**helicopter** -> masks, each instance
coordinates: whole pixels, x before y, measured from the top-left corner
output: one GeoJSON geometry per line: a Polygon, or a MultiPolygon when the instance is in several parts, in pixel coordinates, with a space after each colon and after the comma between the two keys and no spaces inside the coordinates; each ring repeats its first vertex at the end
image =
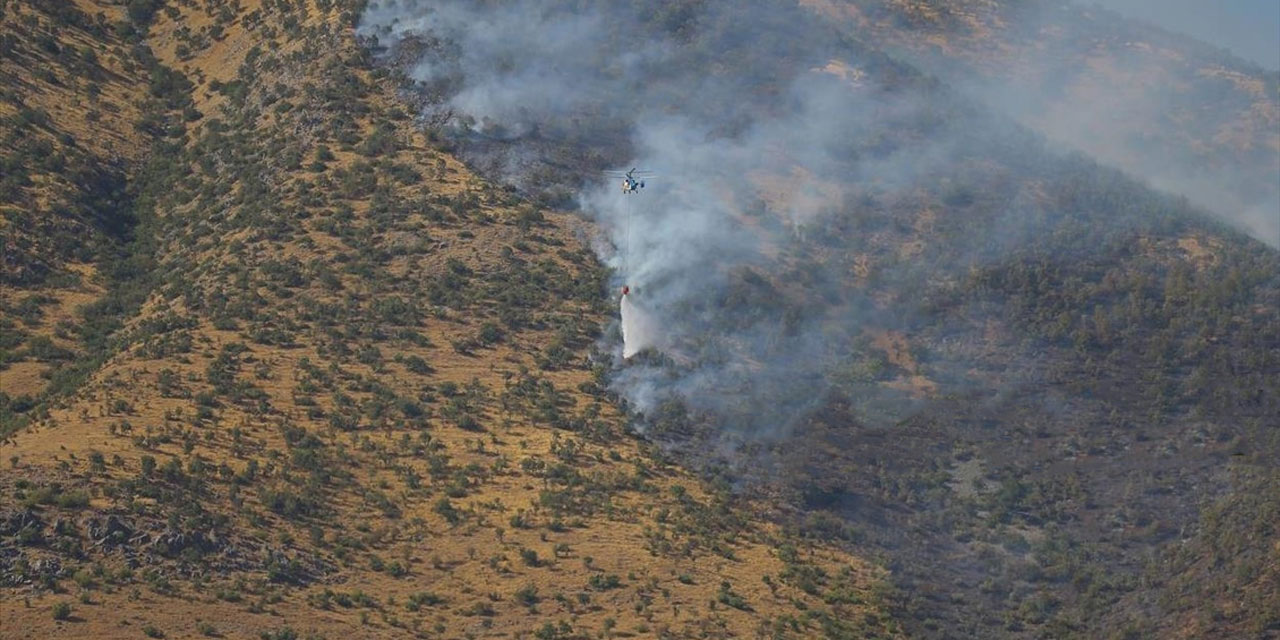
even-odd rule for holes
{"type": "MultiPolygon", "coordinates": [[[[644,179],[653,176],[652,172],[639,170],[633,167],[631,170],[625,172],[619,171],[605,171],[605,175],[622,178],[621,185],[622,194],[634,194],[645,187],[644,179]]],[[[630,285],[624,284],[621,288],[621,295],[624,299],[631,291],[630,285]]],[[[628,229],[627,234],[629,243],[629,219],[630,213],[628,210],[628,229]]]]}
{"type": "Polygon", "coordinates": [[[617,171],[609,171],[605,172],[606,175],[622,178],[621,189],[624,194],[632,194],[636,193],[645,186],[644,178],[648,177],[652,177],[653,173],[646,171],[640,171],[633,167],[631,170],[625,172],[617,171]]]}

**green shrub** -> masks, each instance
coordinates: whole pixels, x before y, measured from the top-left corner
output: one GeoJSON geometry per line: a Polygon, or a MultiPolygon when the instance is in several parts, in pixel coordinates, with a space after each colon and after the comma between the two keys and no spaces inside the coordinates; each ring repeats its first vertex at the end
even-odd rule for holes
{"type": "Polygon", "coordinates": [[[72,611],[72,607],[70,603],[66,602],[58,602],[53,605],[52,610],[52,615],[53,619],[61,621],[67,620],[70,618],[72,611]]]}
{"type": "Polygon", "coordinates": [[[591,576],[588,583],[590,588],[597,591],[604,591],[621,587],[621,581],[620,577],[614,574],[596,574],[591,576]]]}
{"type": "Polygon", "coordinates": [[[517,590],[514,595],[516,601],[521,604],[527,606],[534,606],[540,599],[538,593],[538,589],[536,585],[529,583],[517,590]]]}
{"type": "Polygon", "coordinates": [[[524,548],[520,550],[520,555],[523,561],[527,566],[536,567],[540,566],[541,562],[537,553],[534,549],[524,548]]]}

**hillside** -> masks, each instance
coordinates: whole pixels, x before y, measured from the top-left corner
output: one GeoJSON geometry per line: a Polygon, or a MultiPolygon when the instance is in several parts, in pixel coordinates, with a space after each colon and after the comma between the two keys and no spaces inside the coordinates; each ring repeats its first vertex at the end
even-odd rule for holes
{"type": "Polygon", "coordinates": [[[1280,247],[1280,123],[1280,76],[1212,46],[1127,19],[1088,3],[959,1],[938,3],[903,0],[807,0],[802,3],[840,27],[961,88],[994,109],[1004,111],[1051,140],[1133,174],[1160,189],[1181,194],[1274,247],[1280,247]]]}
{"type": "MultiPolygon", "coordinates": [[[[151,4],[67,3],[52,17],[43,3],[6,2],[4,19],[31,26],[31,41],[78,37],[102,59],[120,37],[164,90],[125,78],[97,98],[134,149],[127,155],[104,134],[92,153],[120,153],[116,176],[127,197],[95,214],[124,230],[104,238],[105,257],[42,249],[69,233],[11,218],[5,240],[31,247],[19,265],[46,265],[50,277],[6,279],[5,301],[50,296],[8,349],[4,364],[5,472],[0,478],[1,637],[540,637],[739,637],[767,631],[780,637],[891,637],[898,627],[884,611],[884,570],[830,543],[808,540],[757,516],[752,503],[681,468],[630,432],[616,404],[604,393],[591,348],[609,316],[602,305],[604,272],[584,244],[592,232],[575,216],[536,207],[470,172],[416,127],[384,71],[374,69],[352,34],[359,4],[278,1],[151,4]],[[29,383],[31,368],[57,366],[49,354],[29,348],[45,338],[69,350],[65,385],[29,383]],[[171,110],[130,111],[161,93],[171,110]],[[111,25],[82,32],[53,27],[64,23],[111,25]],[[82,267],[110,263],[139,265],[136,271],[82,267]],[[57,279],[79,269],[83,278],[69,285],[57,279]]],[[[87,85],[65,81],[49,90],[50,104],[88,103],[87,85]]],[[[25,79],[26,31],[6,51],[6,73],[25,79]]],[[[50,112],[50,129],[77,135],[80,119],[50,112]]],[[[96,229],[89,214],[69,212],[65,222],[96,229]]],[[[18,211],[34,197],[22,190],[9,196],[18,211]]]]}
{"type": "Polygon", "coordinates": [[[0,144],[3,179],[0,183],[0,230],[3,246],[0,268],[0,366],[5,366],[4,396],[0,396],[0,419],[12,419],[12,410],[24,411],[48,387],[71,387],[83,372],[76,360],[92,356],[109,327],[81,325],[76,308],[103,299],[102,279],[128,268],[124,263],[134,224],[125,177],[130,167],[140,164],[156,132],[172,111],[162,73],[145,50],[134,48],[126,31],[112,23],[124,15],[118,7],[104,6],[101,12],[89,13],[68,2],[7,3],[0,15],[0,78],[4,79],[0,103],[5,138],[0,144]]]}
{"type": "MultiPolygon", "coordinates": [[[[1273,249],[1224,225],[1209,211],[1045,138],[968,94],[968,74],[939,76],[913,58],[886,55],[882,31],[779,1],[745,12],[731,3],[638,2],[605,17],[570,3],[546,3],[540,8],[455,1],[432,12],[393,8],[373,12],[363,25],[386,64],[414,78],[423,115],[473,163],[545,199],[578,201],[612,234],[604,255],[662,331],[655,349],[630,361],[612,377],[610,388],[627,400],[644,432],[688,465],[718,470],[750,495],[777,496],[775,517],[808,534],[884,560],[894,585],[894,612],[910,635],[924,637],[1266,637],[1276,629],[1274,485],[1280,406],[1280,258],[1273,249]],[[595,172],[617,166],[680,169],[621,206],[596,186],[595,172]],[[569,24],[551,45],[521,38],[569,24]]],[[[1253,130],[1258,122],[1197,103],[1197,90],[1183,97],[1210,116],[1253,130]]],[[[932,32],[964,42],[965,30],[925,15],[932,32]]],[[[1185,155],[1199,148],[1175,129],[1163,143],[1185,155]]],[[[927,3],[960,14],[968,3],[927,3]]],[[[1268,131],[1245,136],[1266,148],[1268,131]]]]}
{"type": "Polygon", "coordinates": [[[0,243],[0,637],[519,638],[1273,638],[1280,624],[1280,254],[1231,211],[1270,206],[1277,98],[1274,79],[1195,42],[1057,2],[636,0],[630,3],[306,0],[1,0],[0,243]],[[1089,94],[1128,88],[1126,117],[1051,130],[1089,94]],[[624,360],[616,312],[621,285],[645,317],[648,348],[624,360]],[[602,171],[636,166],[656,172],[643,193],[624,195],[602,171]],[[1208,187],[1187,198],[1160,189],[1199,166],[1208,187]],[[1017,61],[1017,85],[993,80],[1017,61]]]}

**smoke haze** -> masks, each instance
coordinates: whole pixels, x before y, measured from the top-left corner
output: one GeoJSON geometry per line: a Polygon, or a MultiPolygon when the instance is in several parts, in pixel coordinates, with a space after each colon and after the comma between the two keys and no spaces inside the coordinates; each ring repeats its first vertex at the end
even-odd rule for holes
{"type": "MultiPolygon", "coordinates": [[[[1274,61],[1262,70],[1213,46],[1136,21],[1087,2],[952,2],[945,7],[962,10],[927,20],[914,18],[905,4],[864,0],[814,0],[804,3],[815,12],[959,88],[976,101],[1007,114],[1065,149],[1077,150],[1142,179],[1155,188],[1182,196],[1273,247],[1280,247],[1280,79],[1274,61]]],[[[1176,1],[1113,0],[1101,4],[1172,29],[1214,33],[1209,41],[1224,44],[1229,33],[1266,35],[1268,48],[1280,47],[1275,30],[1265,28],[1280,18],[1280,5],[1270,2],[1203,3],[1176,1]]]]}
{"type": "Polygon", "coordinates": [[[1194,0],[1100,0],[1101,5],[1125,15],[1151,22],[1171,31],[1184,33],[1231,51],[1271,71],[1280,70],[1280,4],[1272,0],[1229,0],[1212,3],[1194,0]]]}
{"type": "Polygon", "coordinates": [[[766,7],[744,9],[731,3],[703,3],[696,14],[644,17],[632,3],[601,10],[575,3],[401,3],[370,7],[361,30],[393,48],[411,38],[431,49],[409,71],[415,79],[447,96],[429,109],[452,111],[452,126],[490,137],[525,138],[528,144],[495,148],[477,144],[462,152],[517,181],[533,179],[540,154],[527,153],[546,137],[576,135],[566,123],[578,122],[582,130],[620,130],[625,164],[659,172],[642,193],[623,197],[613,179],[593,179],[578,193],[579,206],[609,231],[614,242],[602,257],[615,271],[617,281],[635,288],[621,303],[625,358],[653,345],[674,350],[685,365],[673,369],[661,363],[634,363],[618,374],[615,387],[641,412],[649,412],[675,396],[706,412],[736,406],[736,400],[769,391],[775,408],[762,415],[735,409],[737,428],[759,432],[773,431],[790,420],[797,406],[813,402],[824,389],[815,383],[823,362],[818,324],[786,320],[778,299],[727,318],[723,298],[746,288],[770,286],[751,269],[776,259],[788,234],[763,233],[757,226],[781,224],[795,234],[827,209],[840,206],[850,175],[849,140],[831,137],[832,130],[855,132],[869,119],[907,116],[885,101],[874,116],[858,104],[856,75],[824,58],[819,47],[796,56],[800,13],[766,7]],[[748,50],[777,79],[773,94],[757,94],[740,75],[708,72],[711,51],[730,56],[748,50]],[[699,46],[689,47],[681,31],[664,28],[678,22],[697,23],[703,30],[699,46]],[[770,183],[778,184],[767,220],[762,197],[770,183]],[[784,30],[761,34],[785,14],[784,30]]]}
{"type": "MultiPolygon", "coordinates": [[[[1280,245],[1280,75],[1250,69],[1198,43],[1133,23],[1130,40],[1108,43],[1103,64],[1096,52],[1080,54],[1061,42],[1044,46],[1047,50],[1019,64],[1035,69],[1033,73],[989,75],[972,92],[1065,148],[1079,150],[1140,177],[1156,189],[1182,195],[1274,248],[1280,245]],[[1172,50],[1196,49],[1210,63],[1190,68],[1172,50]]],[[[1051,16],[1034,12],[1016,26],[1027,33],[1044,33],[1051,16]]],[[[1120,21],[1118,15],[1086,12],[1076,19],[1086,25],[1120,21]]],[[[1190,6],[1166,7],[1161,2],[1161,12],[1192,14],[1190,6]]],[[[1216,9],[1203,5],[1198,11],[1213,14],[1216,9]]]]}
{"type": "MultiPolygon", "coordinates": [[[[1035,138],[1009,123],[985,115],[931,80],[843,38],[805,9],[786,3],[629,3],[602,8],[582,2],[389,2],[370,5],[360,29],[414,78],[428,97],[423,116],[450,129],[465,159],[526,189],[569,188],[575,204],[609,233],[613,243],[599,251],[620,285],[633,286],[634,301],[622,300],[623,358],[657,346],[668,358],[634,358],[614,376],[614,389],[650,419],[675,399],[738,435],[783,435],[805,411],[820,402],[842,370],[865,323],[909,327],[929,289],[974,268],[1051,241],[1061,257],[1096,249],[1062,214],[1101,211],[1078,194],[1081,179],[1127,194],[1142,192],[1138,185],[1085,161],[1054,159],[1035,138]],[[859,255],[896,245],[868,276],[889,293],[877,295],[848,286],[859,255]],[[625,195],[600,170],[634,167],[658,172],[640,194],[625,195]],[[925,248],[889,218],[913,210],[914,229],[945,234],[948,242],[925,248]],[[991,158],[1000,158],[1008,167],[992,169],[991,158]]],[[[1174,228],[1185,220],[1167,216],[1183,209],[1154,201],[1106,216],[1106,227],[1134,232],[1174,228]]],[[[882,416],[890,422],[903,414],[892,410],[882,416]]],[[[965,362],[936,365],[961,370],[965,362]]]]}
{"type": "MultiPolygon", "coordinates": [[[[360,30],[387,65],[412,76],[424,123],[472,167],[511,184],[534,200],[579,210],[602,231],[592,247],[613,272],[612,292],[631,287],[619,303],[620,326],[601,340],[614,361],[608,382],[652,440],[699,470],[748,487],[756,478],[781,491],[820,538],[834,536],[883,551],[897,583],[930,622],[911,630],[922,637],[1040,637],[1065,628],[1088,638],[1124,628],[1115,599],[1079,600],[1095,575],[1126,576],[1136,586],[1162,544],[1182,545],[1179,528],[1196,520],[1202,497],[1226,491],[1219,468],[1225,447],[1271,452],[1255,435],[1275,423],[1277,253],[1216,220],[1249,227],[1239,211],[1265,211],[1273,179],[1267,83],[1256,102],[1232,88],[1254,79],[1190,47],[1200,68],[1178,67],[1182,42],[1123,55],[1134,29],[1050,2],[985,2],[640,0],[624,3],[447,0],[371,3],[360,30]],[[1032,593],[1052,593],[1073,628],[1043,618],[1009,631],[1032,593]],[[634,167],[655,172],[640,193],[624,195],[610,172],[634,167]],[[1218,217],[1146,184],[1163,185],[1214,206],[1218,217]],[[1084,554],[1094,568],[1050,569],[1084,554]],[[1026,29],[995,32],[1017,18],[1026,29]]],[[[1141,588],[1133,597],[1155,602],[1155,591],[1141,588]]]]}

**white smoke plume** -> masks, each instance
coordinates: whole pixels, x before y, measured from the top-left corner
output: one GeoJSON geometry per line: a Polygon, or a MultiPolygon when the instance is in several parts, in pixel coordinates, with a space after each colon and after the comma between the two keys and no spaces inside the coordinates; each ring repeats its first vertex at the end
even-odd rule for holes
{"type": "MultiPolygon", "coordinates": [[[[633,288],[621,303],[625,366],[615,372],[613,387],[639,412],[652,415],[673,398],[740,434],[779,434],[827,393],[832,372],[846,365],[851,340],[865,321],[902,325],[911,321],[913,291],[1035,242],[1055,242],[1064,252],[1093,250],[1077,226],[1054,228],[1070,218],[1062,208],[1098,211],[1083,190],[1059,177],[1067,169],[1113,196],[1150,198],[1139,186],[1083,160],[1062,160],[1044,150],[1043,143],[1006,121],[984,115],[939,85],[822,27],[812,14],[792,3],[676,2],[653,0],[602,5],[576,1],[390,0],[370,5],[359,31],[390,57],[409,58],[406,67],[431,99],[426,111],[444,118],[458,135],[462,156],[526,187],[567,166],[581,179],[571,201],[609,233],[612,243],[597,250],[616,275],[614,285],[633,288]],[[871,234],[893,235],[858,211],[882,211],[942,198],[957,216],[935,216],[928,224],[947,233],[948,242],[880,266],[874,277],[897,286],[902,301],[893,310],[846,286],[854,257],[831,241],[858,237],[851,227],[867,225],[871,234]],[[657,172],[639,194],[624,195],[601,170],[634,167],[657,172]],[[673,358],[632,358],[648,347],[673,358]],[[992,157],[1019,175],[990,169],[992,157]],[[984,185],[980,194],[966,188],[977,181],[984,185]]],[[[1127,207],[1106,224],[1142,226],[1152,208],[1127,207]]]]}
{"type": "MultiPolygon", "coordinates": [[[[825,212],[840,206],[856,165],[850,163],[848,141],[871,122],[911,116],[912,105],[881,99],[861,109],[857,104],[860,86],[849,78],[847,63],[834,64],[818,47],[797,57],[791,49],[810,47],[793,23],[771,32],[768,24],[779,15],[800,16],[794,8],[754,7],[745,21],[742,6],[725,2],[700,3],[696,13],[657,17],[630,3],[597,8],[573,2],[454,2],[390,2],[370,5],[360,31],[391,48],[410,42],[427,51],[408,67],[412,77],[445,96],[435,108],[453,112],[452,124],[489,137],[524,137],[530,145],[548,137],[581,135],[576,120],[616,122],[620,147],[632,149],[624,163],[658,172],[641,193],[623,196],[614,179],[595,179],[578,194],[578,206],[611,233],[614,243],[601,257],[634,292],[620,301],[625,359],[647,348],[669,349],[689,365],[674,373],[655,364],[635,364],[619,374],[616,386],[638,411],[648,412],[673,394],[706,411],[735,405],[735,398],[777,394],[771,415],[743,415],[740,427],[773,432],[792,418],[795,406],[811,404],[824,391],[816,379],[823,363],[819,318],[787,321],[781,294],[746,312],[725,314],[718,306],[751,302],[725,299],[771,286],[754,271],[779,259],[789,241],[825,212]],[[759,49],[761,74],[774,74],[780,89],[766,99],[752,98],[743,78],[708,71],[705,56],[759,49]],[[665,29],[680,22],[700,26],[707,53],[692,51],[680,29],[665,29]],[[776,119],[755,116],[766,102],[776,108],[776,119]]],[[[519,163],[505,156],[479,160],[519,174],[519,163]]]]}

